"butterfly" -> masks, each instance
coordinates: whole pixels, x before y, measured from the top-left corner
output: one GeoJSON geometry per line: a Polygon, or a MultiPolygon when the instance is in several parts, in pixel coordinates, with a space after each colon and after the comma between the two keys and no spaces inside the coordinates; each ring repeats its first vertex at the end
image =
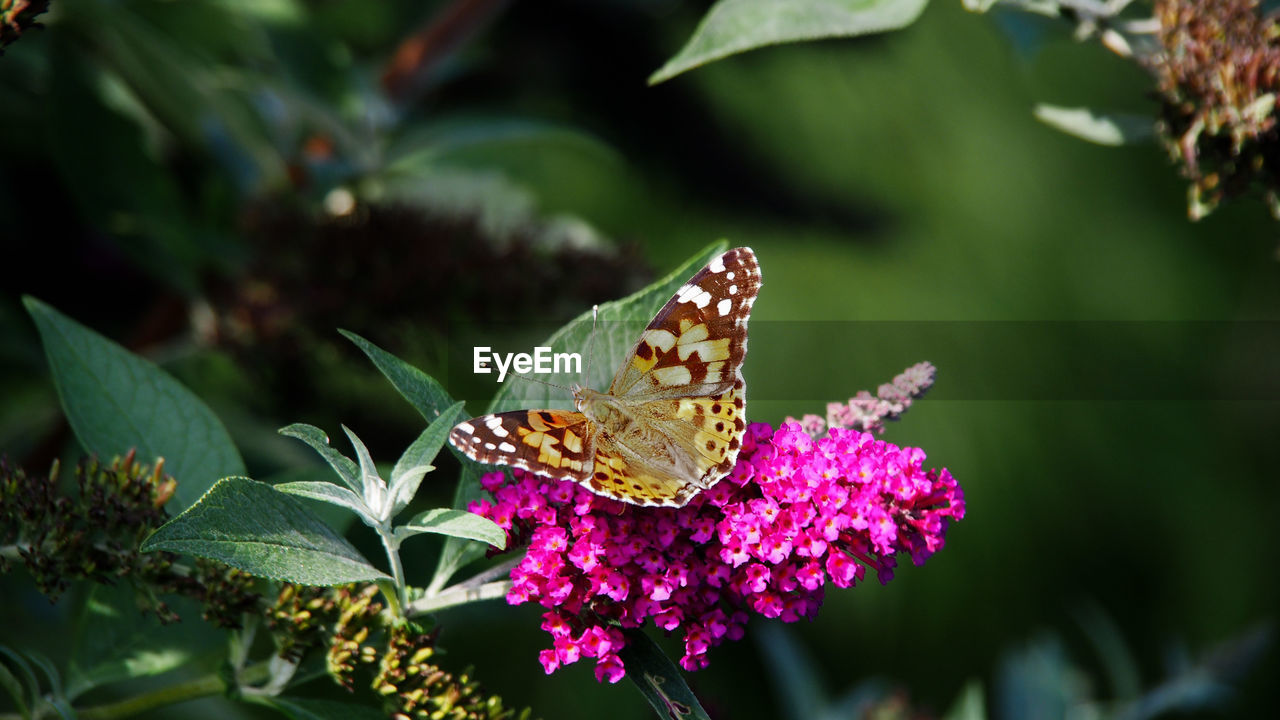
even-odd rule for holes
{"type": "Polygon", "coordinates": [[[448,440],[468,457],[481,463],[509,465],[542,475],[577,482],[598,495],[638,505],[679,507],[730,473],[738,454],[745,428],[745,383],[740,371],[746,352],[748,319],[762,282],[756,255],[748,248],[736,248],[723,253],[692,276],[658,312],[632,347],[606,393],[575,385],[572,389],[576,410],[521,410],[480,416],[454,426],[448,440]]]}

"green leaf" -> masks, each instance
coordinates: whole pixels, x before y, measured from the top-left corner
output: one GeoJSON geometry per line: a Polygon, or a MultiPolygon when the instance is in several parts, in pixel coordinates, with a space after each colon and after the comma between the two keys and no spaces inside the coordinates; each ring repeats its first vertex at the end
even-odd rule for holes
{"type": "MultiPolygon", "coordinates": [[[[26,694],[23,689],[22,684],[5,663],[0,662],[0,685],[12,699],[15,708],[24,720],[31,718],[26,701],[26,694]]],[[[30,670],[15,652],[4,646],[0,646],[0,654],[13,659],[20,668],[24,669],[33,683],[35,678],[30,675],[30,670]]]]}
{"type": "Polygon", "coordinates": [[[370,527],[377,527],[378,523],[373,511],[368,507],[360,496],[348,489],[330,482],[299,481],[280,483],[272,485],[278,491],[326,503],[347,509],[355,513],[370,527]]]}
{"type": "Polygon", "coordinates": [[[968,681],[942,720],[986,720],[986,714],[982,683],[976,679],[968,681]]]}
{"type": "Polygon", "coordinates": [[[190,661],[194,653],[203,643],[196,641],[201,635],[214,636],[205,623],[161,624],[151,616],[138,612],[135,592],[129,584],[93,585],[77,618],[68,670],[68,697],[72,699],[97,686],[128,679],[157,675],[177,668],[190,661]]]}
{"type": "Polygon", "coordinates": [[[493,521],[465,510],[438,508],[422,512],[404,525],[396,528],[396,537],[403,538],[422,533],[435,533],[455,537],[479,541],[505,550],[506,540],[506,532],[493,521]]]}
{"type": "Polygon", "coordinates": [[[449,432],[457,422],[464,409],[464,402],[457,402],[444,411],[437,419],[430,424],[399,458],[390,475],[390,491],[394,501],[392,517],[411,502],[425,473],[433,469],[432,462],[446,442],[449,432]]]}
{"type": "Polygon", "coordinates": [[[1155,127],[1153,118],[1134,114],[1116,113],[1110,114],[1098,113],[1087,108],[1068,108],[1038,103],[1033,112],[1038,120],[1058,130],[1081,139],[1101,145],[1116,146],[1147,141],[1154,137],[1155,127]]]}
{"type": "Polygon", "coordinates": [[[623,630],[627,643],[620,654],[627,674],[660,717],[675,720],[710,720],[708,715],[684,680],[678,668],[644,632],[635,629],[623,630]]]}
{"type": "Polygon", "coordinates": [[[405,399],[419,411],[428,422],[432,422],[455,402],[439,383],[424,372],[380,348],[357,334],[339,329],[341,334],[359,347],[405,399]]]}
{"type": "Polygon", "coordinates": [[[774,44],[837,37],[850,37],[902,28],[914,22],[927,4],[927,0],[786,0],[719,0],[707,13],[686,45],[648,80],[652,86],[691,69],[734,54],[774,44]]]}
{"type": "Polygon", "coordinates": [[[361,482],[360,494],[364,498],[366,506],[370,508],[378,518],[382,518],[384,506],[382,500],[386,487],[366,446],[350,429],[343,424],[342,428],[357,453],[361,482]]]}
{"type": "Polygon", "coordinates": [[[368,706],[320,699],[259,696],[245,696],[253,702],[274,708],[292,720],[385,720],[386,715],[375,708],[368,706]]]}
{"type": "Polygon", "coordinates": [[[220,478],[245,473],[244,465],[223,424],[201,400],[157,366],[65,316],[29,295],[23,300],[38,329],[68,421],[85,450],[107,459],[136,447],[140,461],[151,462],[159,456],[165,459],[165,470],[178,480],[176,497],[184,508],[220,478]]]}
{"type": "Polygon", "coordinates": [[[391,579],[366,561],[350,543],[326,526],[298,500],[264,483],[238,477],[221,480],[193,506],[153,533],[141,546],[143,552],[163,550],[212,558],[257,576],[309,585],[322,586],[391,579]]]}
{"type": "Polygon", "coordinates": [[[326,460],[348,487],[358,495],[362,496],[363,490],[363,484],[360,480],[360,471],[354,462],[329,445],[329,437],[317,427],[302,423],[296,423],[279,429],[280,434],[301,440],[309,445],[326,460]]]}

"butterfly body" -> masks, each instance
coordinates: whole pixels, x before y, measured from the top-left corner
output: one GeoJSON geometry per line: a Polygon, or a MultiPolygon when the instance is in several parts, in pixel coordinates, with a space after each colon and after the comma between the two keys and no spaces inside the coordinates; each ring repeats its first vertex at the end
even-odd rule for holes
{"type": "Polygon", "coordinates": [[[579,386],[572,388],[576,410],[523,410],[482,416],[456,425],[449,440],[472,459],[491,464],[504,464],[553,477],[576,481],[597,494],[633,504],[679,506],[720,480],[733,467],[745,428],[745,385],[740,368],[745,357],[747,320],[760,286],[760,269],[750,248],[738,248],[722,254],[693,276],[663,307],[640,335],[606,393],[579,386]]]}

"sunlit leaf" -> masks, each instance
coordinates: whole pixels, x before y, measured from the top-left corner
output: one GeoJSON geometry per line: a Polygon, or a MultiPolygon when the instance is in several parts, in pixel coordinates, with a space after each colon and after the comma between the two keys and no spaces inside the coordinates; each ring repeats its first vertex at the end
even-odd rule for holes
{"type": "Polygon", "coordinates": [[[686,71],[731,55],[766,46],[790,42],[862,35],[905,27],[915,21],[927,4],[927,0],[786,0],[720,0],[707,13],[686,45],[649,79],[650,84],[657,84],[686,71]]]}
{"type": "Polygon", "coordinates": [[[1151,117],[1121,113],[1109,114],[1099,113],[1087,108],[1067,108],[1044,104],[1038,104],[1033,112],[1037,119],[1054,128],[1081,139],[1101,145],[1116,146],[1146,141],[1154,137],[1154,121],[1151,117]]]}
{"type": "Polygon", "coordinates": [[[296,499],[265,484],[245,478],[227,478],[217,484],[192,507],[154,532],[142,545],[143,552],[163,550],[215,559],[256,576],[302,584],[323,586],[390,579],[368,563],[351,544],[328,527],[296,499]]]}

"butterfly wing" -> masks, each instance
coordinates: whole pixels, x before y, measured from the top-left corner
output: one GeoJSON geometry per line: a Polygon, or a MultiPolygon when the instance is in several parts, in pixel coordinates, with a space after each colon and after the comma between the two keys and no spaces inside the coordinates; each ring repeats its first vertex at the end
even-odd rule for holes
{"type": "Polygon", "coordinates": [[[694,494],[715,484],[731,470],[739,452],[745,426],[745,382],[740,371],[746,353],[748,316],[761,284],[761,273],[754,254],[748,247],[728,251],[699,271],[668,301],[649,324],[614,379],[610,392],[628,405],[649,432],[636,437],[612,438],[603,433],[596,450],[596,478],[604,468],[604,481],[621,492],[637,494],[640,504],[684,505],[694,494]],[[632,477],[615,477],[617,470],[630,467],[632,477]]]}
{"type": "Polygon", "coordinates": [[[582,413],[558,410],[520,410],[480,416],[458,424],[452,429],[449,439],[452,444],[473,460],[487,464],[504,464],[555,478],[584,482],[592,476],[595,438],[587,418],[582,413]]]}
{"type": "Polygon", "coordinates": [[[761,284],[760,268],[752,249],[736,248],[721,255],[695,274],[659,311],[644,331],[614,378],[610,391],[615,396],[642,399],[706,396],[714,396],[732,389],[741,379],[740,369],[746,353],[748,318],[761,284]]]}

